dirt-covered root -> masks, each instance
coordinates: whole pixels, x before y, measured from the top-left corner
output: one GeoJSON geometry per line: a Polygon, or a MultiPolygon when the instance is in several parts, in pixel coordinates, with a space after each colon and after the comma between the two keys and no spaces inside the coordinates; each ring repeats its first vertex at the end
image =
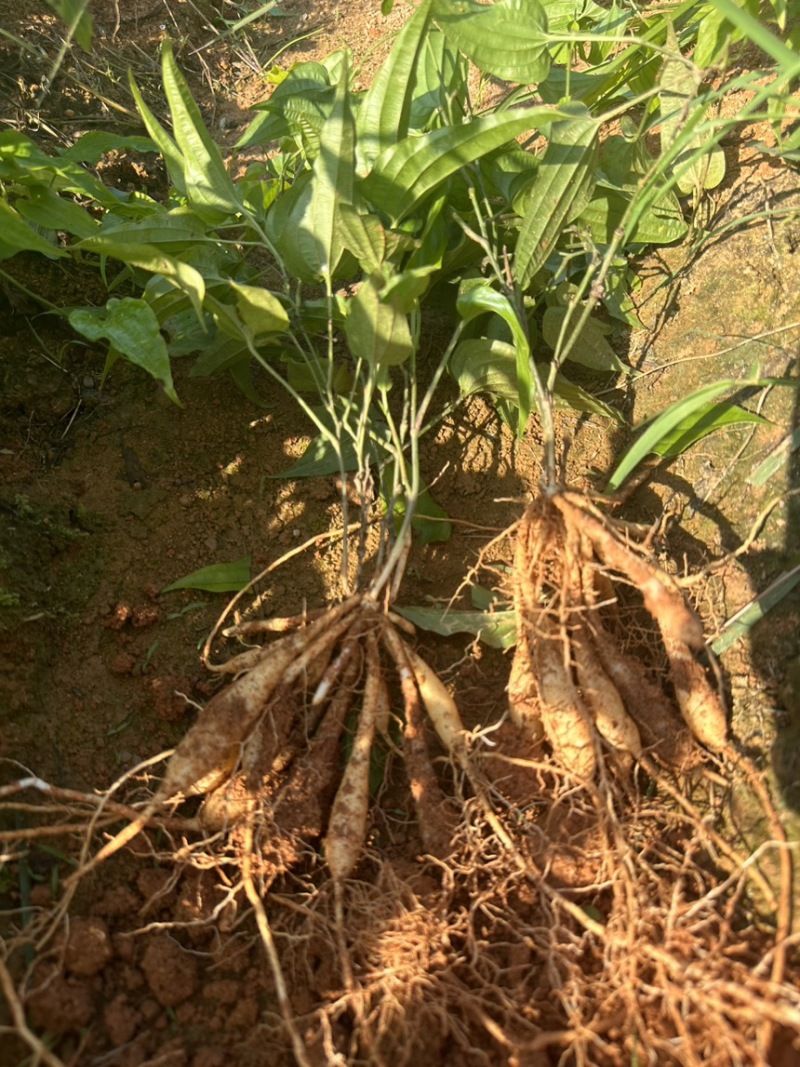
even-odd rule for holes
{"type": "Polygon", "coordinates": [[[424,720],[430,720],[450,760],[469,776],[471,772],[466,737],[454,700],[431,668],[414,651],[384,607],[365,594],[351,597],[323,612],[267,624],[252,621],[225,631],[229,637],[268,635],[266,641],[232,657],[236,676],[208,702],[171,756],[159,786],[139,814],[74,873],[72,884],[137,836],[150,822],[161,820],[167,808],[196,795],[204,798],[196,818],[203,832],[241,845],[248,825],[261,858],[257,873],[268,881],[290,867],[322,837],[328,868],[336,880],[348,879],[363,856],[373,791],[376,746],[382,746],[384,763],[389,753],[403,751],[424,849],[445,857],[456,821],[446,807],[425,739],[424,720]],[[393,713],[390,692],[400,693],[401,706],[393,713]]]}
{"type": "Polygon", "coordinates": [[[617,753],[625,763],[651,750],[664,763],[682,768],[701,757],[691,739],[718,753],[727,747],[725,707],[694,652],[703,647],[702,625],[673,578],[649,559],[642,548],[578,493],[561,491],[540,497],[528,507],[518,526],[514,564],[514,596],[518,617],[518,637],[509,686],[510,717],[538,738],[544,733],[558,761],[577,778],[587,781],[595,774],[603,749],[617,753]],[[613,610],[617,582],[636,588],[656,627],[649,648],[644,644],[632,652],[613,610]],[[664,661],[668,664],[668,686],[658,684],[664,661]]]}
{"type": "Polygon", "coordinates": [[[659,768],[651,770],[658,792],[649,797],[623,796],[621,783],[609,775],[577,791],[563,774],[552,773],[537,801],[539,816],[535,822],[513,808],[501,817],[514,849],[498,838],[479,803],[470,801],[447,860],[421,866],[390,852],[370,865],[370,878],[343,885],[344,949],[337,943],[333,886],[322,890],[312,913],[284,915],[282,963],[289,982],[303,983],[309,957],[330,961],[327,985],[319,989],[320,1005],[302,1021],[311,1047],[346,1064],[511,1063],[573,1067],[629,1067],[630,1063],[759,1067],[794,1062],[777,1054],[800,1040],[800,958],[791,944],[786,972],[779,980],[771,976],[777,936],[749,881],[750,859],[741,856],[730,874],[720,869],[710,829],[715,789],[701,805],[703,813],[677,812],[664,802],[659,768]],[[346,953],[348,978],[341,964],[346,953]]]}

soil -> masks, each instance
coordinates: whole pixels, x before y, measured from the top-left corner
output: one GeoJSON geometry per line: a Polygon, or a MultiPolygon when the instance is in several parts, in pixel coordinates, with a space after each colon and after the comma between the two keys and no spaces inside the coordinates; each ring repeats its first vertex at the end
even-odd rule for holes
{"type": "MultiPolygon", "coordinates": [[[[288,614],[323,605],[338,595],[340,554],[328,535],[340,521],[337,480],[280,478],[312,438],[308,422],[267,380],[256,380],[264,402],[255,406],[224,378],[194,379],[180,360],[174,365],[179,409],[137,368],[119,363],[103,382],[103,356],[3,284],[0,293],[0,746],[3,782],[31,774],[62,790],[102,791],[141,762],[175,746],[218,685],[199,663],[198,650],[224,606],[225,596],[165,588],[199,567],[247,558],[254,573],[311,537],[317,542],[258,586],[266,613],[288,614]]],[[[536,989],[544,976],[530,886],[508,888],[521,927],[504,944],[484,896],[491,867],[473,871],[457,892],[422,852],[401,768],[392,766],[370,830],[369,856],[349,897],[348,936],[360,944],[363,973],[383,975],[382,999],[360,1007],[381,1034],[374,1060],[357,1058],[358,1012],[335,1011],[342,976],[331,930],[334,902],[319,856],[311,857],[274,886],[268,903],[295,1014],[313,1063],[375,1062],[548,1064],[557,1060],[546,1044],[515,1052],[515,1038],[568,1025],[536,989]],[[498,1035],[493,1006],[492,967],[502,976],[503,1011],[519,1025],[498,1035]],[[328,1032],[316,1026],[320,1005],[332,1005],[328,1032]],[[469,951],[491,945],[472,971],[469,951]]],[[[35,960],[18,952],[10,964],[31,1026],[64,1063],[97,1067],[284,1065],[293,1062],[263,949],[231,868],[189,862],[179,828],[171,838],[149,832],[82,884],[48,946],[35,960]]],[[[157,106],[156,42],[169,33],[214,134],[230,146],[248,123],[247,108],[267,94],[261,69],[325,55],[346,42],[362,62],[365,82],[406,14],[402,4],[385,20],[378,6],[282,0],[279,12],[218,40],[225,25],[246,14],[243,4],[94,0],[95,35],[91,54],[72,49],[43,99],[43,71],[58,51],[60,24],[45,5],[0,2],[0,26],[38,51],[0,42],[5,121],[53,144],[100,125],[139,132],[122,73],[131,64],[150,101],[157,106]]],[[[638,423],[706,382],[727,378],[794,375],[800,337],[800,180],[753,147],[767,132],[743,127],[726,139],[727,179],[709,199],[711,240],[666,249],[635,264],[644,282],[636,297],[643,328],[618,343],[640,375],[616,390],[626,417],[638,423]]],[[[797,424],[794,389],[741,390],[767,421],[717,432],[670,464],[662,464],[624,506],[625,518],[666,525],[659,551],[683,572],[695,572],[740,546],[769,499],[795,488],[800,461],[785,443],[797,424]],[[786,459],[764,486],[749,481],[761,462],[784,446],[786,459]]],[[[445,422],[423,452],[424,475],[455,526],[449,543],[414,547],[400,602],[421,604],[450,599],[490,539],[514,523],[537,484],[540,458],[536,427],[518,443],[487,402],[477,397],[445,422]]],[[[800,828],[800,586],[721,656],[736,738],[773,783],[790,833],[800,828]]],[[[707,634],[714,636],[731,616],[800,561],[799,498],[789,497],[768,516],[749,551],[694,586],[707,634]]],[[[52,908],[85,840],[76,832],[34,839],[0,865],[0,930],[10,941],[52,908]]],[[[505,709],[508,660],[494,649],[420,632],[417,647],[452,686],[469,729],[492,728],[505,709]]],[[[566,412],[558,431],[569,447],[569,481],[584,489],[600,488],[627,434],[566,412]]],[[[20,255],[2,266],[28,287],[63,305],[105,299],[91,275],[20,255]]],[[[598,869],[584,820],[565,826],[554,868],[559,885],[588,884],[598,869]]],[[[763,818],[743,786],[735,791],[727,818],[751,848],[764,838],[763,818]]],[[[48,810],[0,814],[3,831],[71,821],[64,799],[48,810]]],[[[22,1040],[10,1034],[0,1041],[0,1067],[18,1067],[29,1053],[22,1040]]],[[[122,180],[159,182],[122,157],[115,162],[122,180]]],[[[793,1063],[789,1038],[773,1047],[772,1063],[793,1063]]],[[[130,803],[152,788],[141,776],[123,798],[130,803]]],[[[508,797],[530,786],[504,775],[508,797]]]]}

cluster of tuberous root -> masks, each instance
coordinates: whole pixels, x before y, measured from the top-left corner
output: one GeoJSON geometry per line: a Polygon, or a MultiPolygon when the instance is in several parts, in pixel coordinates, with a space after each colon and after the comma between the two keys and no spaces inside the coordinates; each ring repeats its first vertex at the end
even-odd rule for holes
{"type": "Polygon", "coordinates": [[[457,764],[468,765],[464,734],[453,699],[433,671],[410,646],[399,630],[411,626],[367,595],[358,594],[322,611],[287,619],[251,620],[225,630],[226,636],[249,640],[278,632],[282,636],[256,644],[213,669],[235,677],[211,699],[172,754],[159,787],[141,814],[105,845],[91,861],[93,867],[129,842],[168,804],[185,797],[205,796],[198,818],[206,833],[227,833],[246,823],[259,826],[259,841],[273,857],[275,874],[291,865],[298,851],[324,834],[325,858],[335,880],[349,877],[361,857],[369,821],[371,749],[379,736],[392,748],[399,733],[424,847],[433,854],[445,854],[453,826],[446,826],[442,794],[424,738],[424,707],[448,753],[457,764]],[[386,669],[395,672],[403,698],[403,719],[392,715],[386,669]],[[341,771],[343,737],[349,730],[352,741],[346,767],[341,771]]]}
{"type": "MultiPolygon", "coordinates": [[[[299,1064],[505,1063],[616,1067],[632,1064],[769,1067],[800,1042],[800,962],[792,929],[792,851],[761,777],[727,743],[724,708],[696,655],[703,643],[702,626],[674,580],[651,561],[629,528],[606,517],[582,495],[564,490],[537,498],[518,524],[514,571],[519,630],[508,690],[512,718],[535,739],[547,740],[556,759],[527,758],[518,751],[470,752],[453,697],[407,641],[408,625],[370,594],[356,594],[327,609],[290,618],[239,622],[224,634],[253,645],[213,670],[231,679],[208,703],[176,749],[154,794],[137,812],[106,797],[72,795],[31,777],[0,789],[0,802],[34,788],[70,812],[48,834],[86,829],[85,857],[93,834],[123,817],[130,823],[76,870],[71,886],[151,824],[177,846],[159,860],[208,868],[239,867],[241,882],[225,880],[230,901],[244,889],[265,948],[280,1009],[253,1036],[262,1044],[265,1032],[299,1064]],[[371,756],[376,743],[403,750],[426,866],[389,850],[372,850],[363,881],[351,878],[364,851],[369,821],[371,756]],[[674,776],[702,758],[696,741],[737,767],[761,804],[770,838],[754,855],[715,824],[725,779],[714,771],[705,795],[703,775],[674,776]],[[652,664],[632,656],[615,608],[621,581],[635,587],[661,635],[652,664]],[[306,898],[274,891],[277,878],[296,867],[321,838],[329,874],[306,898]],[[472,792],[457,808],[448,804],[425,741],[426,719],[472,792]],[[334,961],[316,1005],[298,1018],[297,999],[307,1000],[310,957],[334,961]],[[168,817],[169,806],[191,795],[204,797],[196,817],[168,817]],[[639,792],[637,774],[606,774],[605,768],[637,763],[647,771],[648,790],[639,792]],[[522,788],[507,789],[503,774],[523,770],[522,788]],[[203,839],[187,846],[186,832],[203,839]]],[[[25,1023],[24,1006],[0,954],[0,989],[12,1009],[15,1031],[37,1055],[44,1046],[25,1023]]],[[[67,895],[43,923],[37,949],[66,921],[67,895]]],[[[42,1063],[64,1067],[54,1054],[42,1054],[42,1063]]]]}
{"type": "Polygon", "coordinates": [[[584,781],[594,776],[602,742],[615,752],[637,760],[645,749],[663,762],[679,768],[693,758],[692,737],[716,753],[727,747],[726,718],[723,703],[694,654],[704,647],[702,624],[673,578],[650,560],[640,545],[579,493],[563,490],[539,498],[527,508],[518,528],[514,566],[518,639],[508,688],[511,717],[538,738],[546,737],[561,765],[584,781]],[[658,626],[669,671],[670,696],[641,659],[626,652],[608,619],[616,602],[614,581],[625,581],[640,591],[645,607],[658,626]]]}

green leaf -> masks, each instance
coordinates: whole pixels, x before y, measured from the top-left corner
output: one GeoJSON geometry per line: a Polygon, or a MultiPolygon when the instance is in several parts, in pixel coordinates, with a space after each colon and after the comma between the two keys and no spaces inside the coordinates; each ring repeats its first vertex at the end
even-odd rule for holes
{"type": "Polygon", "coordinates": [[[390,296],[386,301],[382,297],[383,284],[380,276],[372,275],[363,281],[356,296],[349,302],[349,310],[345,325],[345,334],[352,354],[357,358],[361,358],[374,370],[401,364],[410,358],[413,351],[413,343],[407,317],[398,298],[390,296]]]}
{"type": "Polygon", "coordinates": [[[503,80],[527,84],[537,84],[546,79],[550,66],[548,51],[547,17],[541,4],[534,0],[500,0],[488,5],[472,0],[434,0],[433,16],[444,34],[481,70],[503,80]]]}
{"type": "Polygon", "coordinates": [[[131,202],[132,196],[110,191],[101,182],[82,167],[61,157],[49,157],[36,147],[30,139],[14,131],[8,130],[0,133],[0,181],[15,182],[28,186],[38,183],[48,187],[55,192],[68,192],[90,197],[112,211],[125,210],[131,202]]]}
{"type": "Polygon", "coordinates": [[[229,372],[232,379],[236,385],[246,398],[258,407],[263,407],[265,403],[255,388],[252,377],[251,364],[249,361],[241,361],[230,368],[229,372]]]}
{"type": "Polygon", "coordinates": [[[320,152],[312,168],[312,195],[308,211],[304,219],[318,248],[319,267],[318,274],[333,278],[344,248],[340,236],[340,204],[353,204],[355,172],[355,125],[349,101],[348,72],[346,65],[338,85],[332,113],[323,126],[320,141],[320,152]]]}
{"type": "Polygon", "coordinates": [[[750,41],[769,55],[779,64],[784,74],[796,76],[800,71],[800,57],[788,47],[759,20],[732,0],[714,0],[714,7],[722,13],[746,35],[750,41]]]}
{"type": "Polygon", "coordinates": [[[159,148],[152,139],[140,136],[120,135],[102,131],[91,131],[81,135],[73,145],[61,151],[59,158],[76,163],[83,163],[94,166],[110,151],[131,151],[139,153],[157,152],[159,148]]]}
{"type": "Polygon", "coordinates": [[[457,309],[462,319],[466,322],[487,311],[499,316],[509,328],[514,342],[513,349],[515,353],[515,381],[518,394],[513,398],[519,410],[517,431],[520,437],[525,431],[533,403],[539,399],[534,396],[534,379],[530,368],[531,352],[529,340],[509,299],[504,295],[491,288],[488,284],[482,282],[463,287],[457,301],[457,309]]]}
{"type": "Polygon", "coordinates": [[[711,383],[697,390],[693,394],[674,403],[660,415],[647,424],[645,429],[623,456],[608,481],[607,492],[612,492],[619,488],[625,480],[648,455],[656,451],[663,440],[669,440],[669,435],[679,426],[724,393],[734,389],[756,384],[756,382],[738,382],[734,380],[724,380],[711,383]]]}
{"type": "Polygon", "coordinates": [[[76,39],[84,52],[89,53],[92,48],[93,18],[89,10],[89,0],[47,0],[48,5],[55,11],[68,28],[70,35],[76,39]]]}
{"type": "Polygon", "coordinates": [[[449,371],[458,384],[460,394],[465,397],[482,392],[499,399],[518,404],[518,390],[516,370],[516,351],[513,345],[497,340],[481,338],[463,341],[455,349],[449,363],[449,371]]]}
{"type": "Polygon", "coordinates": [[[162,74],[165,93],[172,117],[175,140],[182,156],[187,198],[199,217],[214,225],[242,212],[242,205],[219,150],[211,138],[187,84],[175,61],[170,42],[166,39],[162,45],[162,74]]]}
{"type": "Polygon", "coordinates": [[[267,475],[268,478],[293,479],[324,476],[355,471],[360,467],[352,440],[345,440],[341,445],[341,460],[330,440],[322,435],[318,435],[309,444],[302,456],[286,470],[274,475],[267,475]]]}
{"type": "Polygon", "coordinates": [[[87,211],[72,200],[62,197],[46,187],[41,186],[31,189],[29,198],[17,200],[15,207],[20,214],[35,225],[47,230],[62,231],[83,238],[89,237],[97,231],[99,224],[87,211]]]}
{"type": "Polygon", "coordinates": [[[692,56],[693,62],[702,69],[709,67],[724,53],[731,36],[731,25],[720,11],[712,4],[705,4],[698,11],[699,28],[694,50],[692,56]]]}
{"type": "Polygon", "coordinates": [[[504,198],[507,204],[511,205],[530,183],[534,179],[540,160],[531,152],[523,150],[518,144],[506,146],[480,161],[481,172],[491,184],[496,192],[504,198]]]}
{"type": "MultiPolygon", "coordinates": [[[[516,353],[514,346],[501,341],[482,338],[462,342],[457,346],[449,365],[450,372],[458,383],[462,395],[469,395],[474,392],[484,392],[502,402],[518,403],[519,393],[516,374],[516,353]]],[[[618,411],[593,396],[569,380],[562,372],[558,374],[554,389],[555,396],[573,410],[595,414],[623,424],[625,420],[618,411]]]]}
{"type": "Polygon", "coordinates": [[[581,103],[567,105],[572,117],[554,123],[549,143],[533,180],[515,206],[522,219],[514,257],[513,269],[515,280],[525,290],[548,258],[565,228],[587,206],[595,181],[599,124],[581,103]]]}
{"type": "Polygon", "coordinates": [[[770,480],[779,470],[787,465],[790,456],[800,448],[800,428],[797,428],[783,440],[747,479],[747,483],[759,489],[770,480]]]}
{"type": "Polygon", "coordinates": [[[21,251],[31,251],[38,252],[50,258],[57,258],[67,253],[38,233],[5,201],[0,198],[0,259],[8,258],[21,251]]]}
{"type": "MultiPolygon", "coordinates": [[[[318,356],[312,358],[307,352],[299,359],[296,352],[284,351],[281,355],[280,360],[286,367],[286,376],[291,386],[298,392],[314,393],[319,398],[320,390],[320,383],[326,383],[328,376],[328,360],[318,356]]],[[[353,386],[353,377],[350,360],[336,364],[333,369],[331,383],[334,393],[339,395],[348,394],[353,386]]]]}
{"type": "Polygon", "coordinates": [[[390,53],[378,71],[369,89],[361,101],[358,117],[358,171],[365,174],[386,149],[407,137],[418,60],[429,31],[431,0],[422,0],[396,37],[390,53]]]}
{"type": "Polygon", "coordinates": [[[234,562],[213,564],[197,570],[165,587],[161,592],[166,592],[183,589],[200,590],[212,592],[238,592],[248,584],[251,578],[250,560],[246,557],[234,562]]]}
{"type": "Polygon", "coordinates": [[[557,406],[566,406],[572,410],[594,414],[614,421],[621,425],[625,425],[626,420],[618,410],[600,400],[567,378],[562,372],[557,375],[553,391],[558,402],[557,406]]]}
{"type": "MultiPolygon", "coordinates": [[[[616,371],[620,373],[631,374],[634,370],[621,361],[607,340],[607,334],[611,332],[611,327],[590,316],[584,324],[578,337],[570,349],[567,359],[598,371],[616,371]]],[[[563,323],[567,316],[567,309],[560,307],[549,307],[544,313],[542,325],[542,338],[555,352],[558,348],[563,323]]]]}
{"type": "MultiPolygon", "coordinates": [[[[452,535],[452,526],[445,511],[433,498],[428,488],[424,485],[418,494],[411,523],[414,533],[421,544],[440,543],[448,541],[452,535]]],[[[399,532],[406,509],[405,500],[401,498],[395,501],[394,512],[395,529],[399,532]]]]}
{"type": "Polygon", "coordinates": [[[181,253],[181,260],[191,251],[195,255],[197,246],[201,243],[219,245],[207,236],[206,225],[193,213],[182,208],[168,212],[160,210],[148,217],[124,220],[106,216],[99,236],[118,243],[158,246],[159,251],[181,253]]]}
{"type": "Polygon", "coordinates": [[[286,310],[274,294],[260,287],[241,284],[231,281],[230,285],[236,294],[236,307],[244,323],[254,338],[267,334],[282,333],[288,329],[289,319],[286,310]]]}
{"type": "Polygon", "coordinates": [[[110,256],[135,267],[163,276],[172,284],[183,291],[191,300],[199,319],[203,320],[203,303],[205,296],[205,283],[201,274],[191,266],[151,245],[116,240],[113,236],[98,235],[85,240],[76,245],[79,249],[103,256],[110,256]]]}
{"type": "Polygon", "coordinates": [[[423,130],[442,125],[449,120],[448,116],[457,113],[467,113],[467,87],[469,76],[469,62],[436,26],[429,26],[415,71],[416,76],[409,120],[410,129],[423,130]]]}
{"type": "Polygon", "coordinates": [[[283,256],[286,269],[300,279],[306,281],[317,281],[327,276],[332,278],[342,257],[349,234],[341,218],[341,206],[353,204],[355,168],[355,126],[350,106],[346,75],[339,82],[332,112],[322,128],[319,152],[310,173],[301,174],[287,193],[277,199],[267,215],[267,234],[273,238],[283,256]]]}
{"type": "Polygon", "coordinates": [[[182,155],[175,142],[158,120],[147,104],[130,70],[128,77],[130,88],[138,110],[149,134],[165,162],[172,184],[181,196],[187,196],[187,183],[185,162],[182,155]]]}
{"type": "Polygon", "coordinates": [[[386,257],[387,246],[386,233],[378,217],[374,215],[362,215],[351,205],[343,203],[340,207],[340,235],[343,246],[353,254],[363,271],[370,273],[378,272],[383,264],[386,257]]]}
{"type": "Polygon", "coordinates": [[[395,606],[394,610],[420,628],[444,636],[467,632],[472,634],[491,647],[505,649],[512,647],[516,643],[517,627],[516,612],[510,610],[490,612],[462,610],[428,606],[395,606]]]}
{"type": "Polygon", "coordinates": [[[427,486],[419,493],[416,503],[412,520],[412,529],[417,537],[421,544],[441,543],[449,541],[452,535],[452,525],[449,521],[446,511],[435,501],[427,486]]]}
{"type": "Polygon", "coordinates": [[[77,309],[70,312],[69,320],[74,329],[92,341],[107,339],[115,349],[131,362],[142,368],[155,379],[162,383],[165,393],[180,407],[180,402],[174,389],[167,346],[160,332],[158,320],[149,305],[142,299],[126,297],[121,299],[113,298],[109,299],[104,309],[89,310],[77,309]]]}
{"type": "Polygon", "coordinates": [[[379,210],[389,216],[395,226],[411,213],[424,198],[465,165],[491,152],[524,133],[545,127],[561,116],[561,112],[548,108],[515,109],[487,114],[457,126],[446,126],[418,136],[411,135],[388,149],[379,156],[372,171],[360,184],[360,191],[379,210]]]}
{"type": "Polygon", "coordinates": [[[721,655],[739,638],[745,635],[774,607],[800,583],[800,562],[789,570],[784,572],[768,586],[765,590],[727,620],[721,629],[720,635],[711,643],[711,648],[715,655],[721,655]]]}
{"type": "Polygon", "coordinates": [[[252,353],[240,336],[232,337],[219,330],[216,335],[209,344],[205,346],[190,370],[190,377],[206,377],[227,370],[231,370],[239,364],[248,362],[252,357],[252,353]]]}
{"type": "Polygon", "coordinates": [[[672,458],[680,454],[712,432],[725,427],[744,424],[764,424],[769,420],[728,401],[709,403],[678,424],[655,445],[653,452],[665,458],[672,458]]]}
{"type": "MultiPolygon", "coordinates": [[[[689,231],[677,198],[670,191],[638,217],[627,243],[654,244],[669,244],[682,239],[689,231]]],[[[578,224],[588,226],[592,238],[597,244],[606,245],[611,243],[615,230],[619,227],[631,201],[632,195],[597,184],[593,198],[580,214],[578,224]]]]}
{"type": "MultiPolygon", "coordinates": [[[[664,153],[676,142],[690,118],[699,119],[698,108],[703,114],[707,108],[701,103],[696,103],[699,81],[681,57],[677,38],[672,24],[667,22],[667,44],[677,55],[667,55],[664,60],[659,80],[661,113],[661,146],[664,153]]],[[[683,194],[715,188],[725,176],[725,154],[719,146],[704,144],[704,133],[698,133],[689,140],[672,162],[672,170],[676,174],[678,187],[683,194]]]]}
{"type": "Polygon", "coordinates": [[[266,101],[255,106],[255,110],[265,112],[254,120],[236,144],[237,151],[250,146],[263,144],[290,135],[302,138],[304,127],[310,126],[317,138],[325,121],[332,109],[334,98],[334,91],[328,70],[321,63],[305,62],[294,66],[266,101]]]}

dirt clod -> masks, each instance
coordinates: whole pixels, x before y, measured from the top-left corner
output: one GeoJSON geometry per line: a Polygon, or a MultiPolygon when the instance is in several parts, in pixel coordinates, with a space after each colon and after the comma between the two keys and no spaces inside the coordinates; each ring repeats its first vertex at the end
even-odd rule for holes
{"type": "Polygon", "coordinates": [[[79,977],[90,977],[101,972],[114,954],[107,925],[103,920],[95,918],[78,918],[71,920],[64,958],[65,967],[68,972],[79,977]]]}
{"type": "Polygon", "coordinates": [[[196,959],[190,955],[173,940],[165,935],[158,935],[150,939],[143,954],[140,965],[150,988],[160,1004],[165,1007],[176,1007],[191,997],[197,988],[198,974],[198,967],[196,959]]]}

